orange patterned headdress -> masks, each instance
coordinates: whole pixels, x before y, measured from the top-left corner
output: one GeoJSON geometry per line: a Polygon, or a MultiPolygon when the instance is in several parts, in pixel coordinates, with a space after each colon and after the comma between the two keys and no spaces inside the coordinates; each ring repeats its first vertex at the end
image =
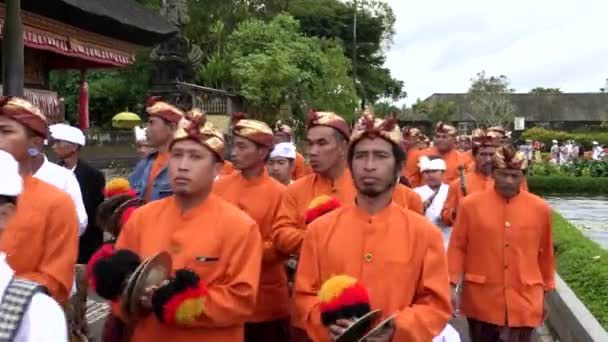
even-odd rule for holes
{"type": "Polygon", "coordinates": [[[310,111],[308,117],[307,130],[315,126],[323,126],[330,127],[338,131],[344,136],[347,141],[350,137],[350,128],[348,123],[341,117],[335,113],[331,112],[324,112],[310,111]]]}
{"type": "Polygon", "coordinates": [[[494,158],[493,166],[498,169],[525,170],[527,167],[527,160],[523,152],[515,151],[514,148],[508,145],[504,145],[499,147],[495,153],[494,158]]]}
{"type": "Polygon", "coordinates": [[[397,124],[397,121],[394,115],[390,115],[384,119],[376,118],[374,114],[371,110],[365,110],[362,114],[355,125],[349,144],[353,145],[364,137],[374,138],[379,137],[384,139],[399,146],[401,142],[402,135],[397,124]]]}
{"type": "Polygon", "coordinates": [[[419,139],[422,135],[422,133],[420,129],[413,127],[407,127],[407,126],[403,128],[402,133],[403,131],[403,136],[404,138],[409,137],[415,137],[419,139]]]}
{"type": "Polygon", "coordinates": [[[281,120],[279,120],[275,123],[274,134],[278,135],[281,134],[291,137],[293,136],[293,131],[291,127],[285,124],[283,124],[281,120]]]}
{"type": "Polygon", "coordinates": [[[502,137],[491,133],[481,128],[477,128],[472,131],[472,139],[473,145],[477,147],[496,146],[500,145],[500,140],[502,137]]]}
{"type": "Polygon", "coordinates": [[[45,116],[40,109],[27,100],[21,98],[10,96],[2,96],[0,99],[0,115],[6,116],[22,124],[30,129],[40,136],[46,138],[48,131],[48,122],[45,116]]]}
{"type": "Polygon", "coordinates": [[[435,133],[443,133],[448,134],[452,136],[456,136],[457,134],[457,130],[454,126],[447,124],[441,122],[441,121],[436,124],[435,133]]]}
{"type": "Polygon", "coordinates": [[[223,134],[219,131],[210,123],[206,122],[206,117],[199,114],[201,113],[194,113],[190,112],[191,116],[182,118],[178,125],[178,128],[175,133],[172,144],[181,140],[190,139],[198,142],[212,151],[222,162],[224,159],[224,141],[223,134]]]}
{"type": "Polygon", "coordinates": [[[159,117],[166,120],[170,122],[177,123],[184,117],[184,112],[178,108],[166,102],[162,101],[160,97],[156,96],[151,96],[146,101],[146,110],[149,115],[159,117]]]}
{"type": "Polygon", "coordinates": [[[233,116],[232,125],[232,131],[233,135],[245,138],[265,147],[273,147],[273,137],[274,135],[272,130],[266,123],[257,120],[247,119],[240,115],[235,118],[233,116]]]}

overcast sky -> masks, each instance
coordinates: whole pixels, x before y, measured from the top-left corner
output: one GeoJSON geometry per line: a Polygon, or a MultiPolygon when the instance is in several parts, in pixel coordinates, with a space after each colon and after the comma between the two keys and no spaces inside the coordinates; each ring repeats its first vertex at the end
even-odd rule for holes
{"type": "Polygon", "coordinates": [[[526,92],[537,86],[561,88],[565,92],[595,92],[605,85],[605,80],[608,76],[608,0],[512,0],[508,1],[486,0],[388,0],[397,16],[394,41],[387,53],[387,67],[391,69],[393,77],[404,81],[408,97],[404,102],[411,105],[418,97],[423,99],[434,93],[466,92],[473,76],[483,69],[489,75],[505,75],[509,77],[513,87],[519,92],[526,92]]]}

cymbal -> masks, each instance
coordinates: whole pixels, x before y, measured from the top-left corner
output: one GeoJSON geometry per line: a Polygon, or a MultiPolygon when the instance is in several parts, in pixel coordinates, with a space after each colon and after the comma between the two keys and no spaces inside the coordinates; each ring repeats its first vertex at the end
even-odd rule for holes
{"type": "Polygon", "coordinates": [[[138,268],[129,279],[127,286],[127,292],[122,306],[127,306],[126,312],[133,318],[137,318],[143,313],[143,309],[141,305],[141,299],[146,289],[152,286],[160,286],[164,281],[168,279],[172,271],[172,259],[168,252],[161,252],[147,259],[138,268]]]}
{"type": "Polygon", "coordinates": [[[357,342],[366,332],[370,327],[373,321],[377,319],[381,316],[382,311],[380,309],[376,309],[359,318],[340,335],[336,338],[335,342],[357,342]]]}
{"type": "Polygon", "coordinates": [[[365,342],[368,338],[372,337],[377,333],[378,333],[389,326],[394,320],[397,315],[398,314],[393,314],[382,321],[361,338],[358,342],[365,342]]]}

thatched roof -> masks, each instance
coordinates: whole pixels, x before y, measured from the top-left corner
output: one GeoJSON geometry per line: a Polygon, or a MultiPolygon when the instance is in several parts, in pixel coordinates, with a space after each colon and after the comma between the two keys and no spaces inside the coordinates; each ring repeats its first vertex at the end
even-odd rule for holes
{"type": "Polygon", "coordinates": [[[144,46],[152,46],[173,34],[177,32],[176,28],[159,15],[133,0],[21,0],[21,9],[34,13],[93,32],[121,40],[144,46]]]}
{"type": "MultiPolygon", "coordinates": [[[[590,121],[599,122],[608,120],[608,93],[569,93],[540,95],[523,93],[510,95],[511,100],[518,110],[517,116],[521,116],[525,117],[526,121],[557,122],[580,121],[590,121]]],[[[434,94],[423,102],[430,104],[450,101],[456,103],[456,112],[453,118],[454,121],[470,121],[471,119],[467,113],[471,113],[471,108],[470,104],[471,98],[469,94],[463,93],[458,94],[434,94]]],[[[425,118],[415,115],[409,115],[403,119],[418,121],[425,121],[425,118]]]]}

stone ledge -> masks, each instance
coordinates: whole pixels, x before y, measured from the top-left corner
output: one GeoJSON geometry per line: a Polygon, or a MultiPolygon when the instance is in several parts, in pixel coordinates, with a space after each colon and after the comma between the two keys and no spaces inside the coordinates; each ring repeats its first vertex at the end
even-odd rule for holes
{"type": "Polygon", "coordinates": [[[575,294],[561,278],[556,273],[556,291],[551,292],[547,297],[548,317],[546,323],[554,334],[555,339],[561,342],[604,342],[608,341],[608,333],[593,316],[581,301],[577,298],[575,294]]]}

